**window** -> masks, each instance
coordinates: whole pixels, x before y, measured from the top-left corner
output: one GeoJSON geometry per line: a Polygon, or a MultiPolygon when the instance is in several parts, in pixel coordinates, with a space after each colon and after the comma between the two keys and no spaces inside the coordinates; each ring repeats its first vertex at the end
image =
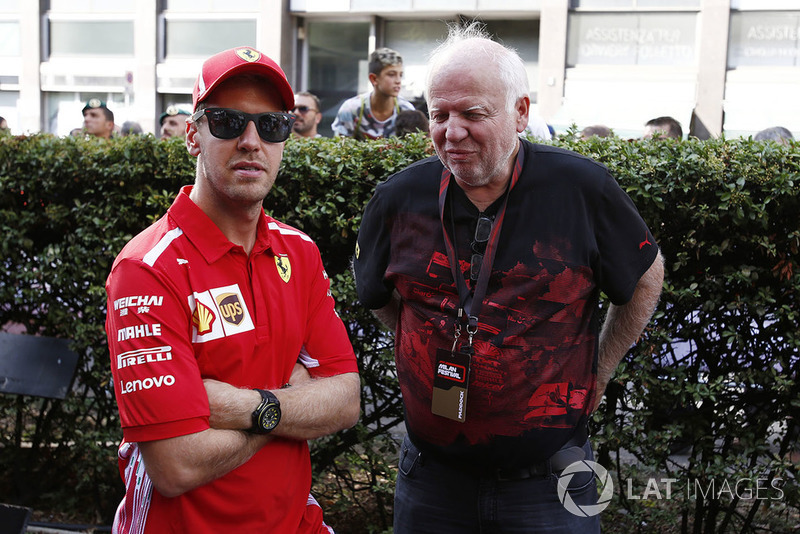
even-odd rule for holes
{"type": "Polygon", "coordinates": [[[49,24],[50,56],[134,56],[133,22],[122,20],[56,20],[50,19],[49,24]]]}
{"type": "Polygon", "coordinates": [[[735,12],[731,14],[728,55],[728,68],[733,69],[743,66],[800,66],[800,12],[753,12],[735,12]]]}
{"type": "Polygon", "coordinates": [[[166,23],[165,57],[169,59],[187,57],[200,57],[205,58],[223,50],[240,46],[256,46],[257,23],[255,19],[246,20],[238,19],[215,19],[201,20],[167,19],[166,23]]]}
{"type": "Polygon", "coordinates": [[[421,98],[424,92],[426,80],[428,55],[447,35],[447,28],[443,21],[387,21],[385,25],[385,46],[395,50],[402,56],[404,65],[403,96],[409,98],[421,98]]]}
{"type": "Polygon", "coordinates": [[[0,13],[11,13],[18,14],[20,10],[21,6],[21,0],[0,0],[0,13]]]}
{"type": "Polygon", "coordinates": [[[320,98],[323,118],[318,131],[323,135],[332,136],[330,126],[334,119],[342,102],[346,99],[355,95],[359,90],[360,72],[364,72],[363,77],[366,81],[370,31],[370,24],[366,22],[323,22],[307,21],[306,26],[306,34],[308,50],[308,90],[320,98]]]}
{"type": "Polygon", "coordinates": [[[86,14],[109,13],[134,13],[136,9],[134,2],[122,2],[118,0],[49,0],[49,9],[51,12],[66,13],[82,13],[86,14]]]}
{"type": "Polygon", "coordinates": [[[523,61],[528,73],[531,103],[537,103],[538,80],[539,72],[538,65],[540,26],[539,20],[501,20],[493,21],[486,21],[487,29],[499,42],[508,47],[515,49],[523,61]]]}
{"type": "Polygon", "coordinates": [[[699,8],[702,0],[571,0],[570,5],[571,8],[599,9],[616,8],[630,9],[643,8],[676,9],[691,8],[699,8]]]}
{"type": "Polygon", "coordinates": [[[115,122],[119,124],[126,113],[127,109],[122,95],[111,93],[43,92],[44,102],[44,117],[45,131],[61,136],[69,135],[72,130],[82,128],[83,124],[82,110],[89,98],[98,98],[106,102],[108,107],[115,115],[115,122]]]}
{"type": "Polygon", "coordinates": [[[578,65],[655,65],[690,66],[695,64],[696,46],[695,42],[697,14],[693,13],[570,13],[567,50],[567,64],[571,67],[578,65]]]}
{"type": "Polygon", "coordinates": [[[20,36],[20,25],[18,21],[0,21],[0,57],[15,57],[21,55],[20,36]]]}
{"type": "Polygon", "coordinates": [[[250,0],[163,0],[165,10],[172,12],[192,13],[193,14],[205,12],[223,12],[227,13],[234,12],[253,12],[258,10],[257,2],[250,0]]]}
{"type": "MultiPolygon", "coordinates": [[[[447,37],[447,27],[444,21],[387,21],[385,27],[385,38],[386,46],[396,50],[402,55],[404,62],[404,92],[411,97],[419,98],[424,95],[426,79],[428,55],[447,37]]],[[[504,45],[516,50],[525,64],[529,79],[532,101],[536,102],[536,91],[538,80],[539,20],[489,20],[485,22],[487,32],[504,45]]]]}

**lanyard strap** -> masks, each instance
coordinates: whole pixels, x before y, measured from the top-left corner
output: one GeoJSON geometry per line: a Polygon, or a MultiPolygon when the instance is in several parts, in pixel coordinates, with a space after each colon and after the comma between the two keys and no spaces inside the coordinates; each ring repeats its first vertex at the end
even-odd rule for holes
{"type": "MultiPolygon", "coordinates": [[[[518,181],[524,162],[524,147],[520,141],[518,153],[510,181],[507,187],[503,201],[496,216],[486,247],[478,277],[475,284],[474,292],[469,291],[463,274],[460,269],[458,256],[452,239],[445,224],[444,215],[448,190],[451,180],[451,172],[445,167],[442,172],[439,195],[439,211],[446,250],[452,273],[459,295],[459,319],[456,324],[456,339],[454,343],[454,349],[461,331],[461,321],[466,318],[467,324],[467,331],[471,345],[472,337],[477,331],[478,318],[488,286],[497,246],[510,192],[518,181]]],[[[455,237],[455,228],[453,224],[453,232],[455,237]]]]}

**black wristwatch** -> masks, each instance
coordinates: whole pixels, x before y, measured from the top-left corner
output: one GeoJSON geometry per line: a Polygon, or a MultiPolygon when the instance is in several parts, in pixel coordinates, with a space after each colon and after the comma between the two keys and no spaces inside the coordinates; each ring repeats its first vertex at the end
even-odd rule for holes
{"type": "Polygon", "coordinates": [[[281,418],[281,412],[280,403],[276,396],[268,390],[254,389],[261,394],[262,399],[260,404],[252,414],[252,425],[250,432],[258,434],[268,434],[277,426],[281,418]]]}

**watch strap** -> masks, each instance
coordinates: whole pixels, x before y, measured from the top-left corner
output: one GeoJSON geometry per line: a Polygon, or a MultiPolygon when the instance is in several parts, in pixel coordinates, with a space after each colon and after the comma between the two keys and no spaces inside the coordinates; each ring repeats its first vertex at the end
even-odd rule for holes
{"type": "Polygon", "coordinates": [[[278,423],[280,419],[280,403],[276,396],[271,391],[262,389],[254,388],[261,396],[261,401],[257,408],[253,411],[251,416],[252,420],[252,425],[249,432],[260,434],[266,434],[272,431],[278,423]],[[277,411],[277,418],[272,419],[276,419],[270,428],[265,428],[261,421],[266,410],[277,411]]]}

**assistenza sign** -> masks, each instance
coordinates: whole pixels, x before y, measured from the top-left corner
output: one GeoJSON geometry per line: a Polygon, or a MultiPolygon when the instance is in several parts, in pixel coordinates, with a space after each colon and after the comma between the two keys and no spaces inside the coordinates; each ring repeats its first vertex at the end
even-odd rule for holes
{"type": "Polygon", "coordinates": [[[697,15],[693,13],[675,13],[671,14],[657,13],[624,13],[620,14],[572,13],[569,17],[567,60],[568,66],[599,64],[606,65],[694,65],[696,61],[696,27],[697,15]]]}
{"type": "Polygon", "coordinates": [[[731,16],[728,58],[728,68],[735,68],[741,66],[800,66],[800,15],[796,12],[733,12],[731,16]]]}

